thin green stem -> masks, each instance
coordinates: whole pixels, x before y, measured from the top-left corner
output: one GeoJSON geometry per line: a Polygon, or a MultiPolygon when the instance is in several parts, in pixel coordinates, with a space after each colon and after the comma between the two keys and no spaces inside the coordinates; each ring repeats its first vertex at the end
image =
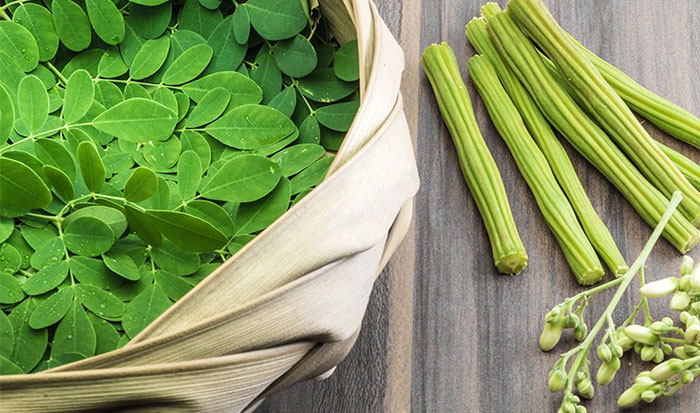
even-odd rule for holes
{"type": "Polygon", "coordinates": [[[63,130],[66,130],[72,128],[86,126],[91,126],[92,124],[90,121],[85,123],[71,124],[67,124],[60,127],[39,133],[35,135],[31,135],[21,139],[8,145],[4,147],[0,148],[0,154],[12,148],[25,142],[44,137],[51,136],[63,130]]]}
{"type": "Polygon", "coordinates": [[[0,6],[0,11],[3,11],[15,5],[19,5],[24,4],[25,0],[17,0],[4,4],[6,5],[0,6]]]}
{"type": "MultiPolygon", "coordinates": [[[[642,308],[644,309],[645,321],[645,326],[649,326],[653,321],[653,319],[650,313],[650,309],[648,304],[648,300],[646,296],[642,296],[641,300],[642,308]]],[[[640,282],[640,288],[645,285],[645,281],[644,268],[642,267],[639,272],[640,282]]]]}
{"type": "Polygon", "coordinates": [[[1,18],[6,20],[11,21],[11,19],[7,13],[4,10],[0,9],[0,16],[1,18]]]}
{"type": "Polygon", "coordinates": [[[99,82],[108,82],[124,84],[136,84],[147,87],[166,88],[180,91],[183,90],[183,87],[179,86],[166,85],[162,83],[157,83],[143,82],[130,79],[107,79],[95,78],[94,81],[99,82]]]}
{"type": "Polygon", "coordinates": [[[68,81],[66,77],[50,62],[45,62],[47,68],[55,74],[63,84],[65,86],[66,86],[68,81]]]}
{"type": "Polygon", "coordinates": [[[297,90],[298,94],[302,99],[305,104],[309,110],[311,115],[315,115],[315,111],[308,100],[307,99],[303,94],[299,88],[298,85],[298,80],[294,78],[292,78],[292,82],[291,86],[292,86],[297,90]]]}
{"type": "Polygon", "coordinates": [[[24,215],[33,218],[42,219],[54,222],[62,222],[63,219],[61,217],[48,215],[38,214],[29,212],[24,215]]]}

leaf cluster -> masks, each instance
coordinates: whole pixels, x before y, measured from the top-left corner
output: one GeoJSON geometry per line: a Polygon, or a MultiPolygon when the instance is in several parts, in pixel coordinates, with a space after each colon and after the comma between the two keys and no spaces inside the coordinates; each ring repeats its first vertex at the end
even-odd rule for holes
{"type": "Polygon", "coordinates": [[[218,0],[55,0],[48,2],[18,0],[0,3],[0,318],[0,375],[39,371],[119,348],[314,188],[322,181],[359,107],[357,42],[338,47],[323,20],[304,1],[260,0],[225,2],[218,0]]]}

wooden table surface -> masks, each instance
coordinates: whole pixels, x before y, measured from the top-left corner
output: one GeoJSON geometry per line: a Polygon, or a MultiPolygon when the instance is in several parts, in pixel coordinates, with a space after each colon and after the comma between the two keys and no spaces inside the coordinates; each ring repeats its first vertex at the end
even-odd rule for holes
{"type": "MultiPolygon", "coordinates": [[[[466,22],[478,14],[484,0],[375,0],[383,18],[405,50],[406,64],[403,88],[406,111],[415,138],[422,188],[417,197],[414,227],[376,285],[356,347],[328,381],[303,383],[265,402],[259,412],[532,412],[556,411],[562,397],[547,391],[547,374],[561,349],[571,349],[572,339],[566,339],[553,353],[541,353],[537,344],[544,314],[554,305],[580,290],[503,141],[499,137],[473,87],[467,82],[481,130],[502,174],[519,231],[529,254],[529,266],[520,277],[498,276],[492,264],[488,240],[476,208],[461,175],[454,147],[439,115],[430,86],[418,62],[424,47],[445,40],[454,48],[465,75],[465,62],[474,52],[463,35],[466,22]]],[[[565,1],[547,0],[547,4],[561,25],[590,48],[649,88],[695,113],[700,113],[700,2],[692,0],[623,0],[565,1]]],[[[610,183],[567,145],[570,155],[593,204],[611,230],[627,260],[634,260],[651,231],[610,183]]],[[[632,383],[636,373],[650,367],[628,354],[623,359],[623,367],[612,384],[604,388],[596,387],[596,398],[585,404],[590,412],[616,411],[617,396],[632,383]]],[[[638,407],[637,412],[700,412],[700,383],[691,384],[672,397],[638,407]]],[[[677,274],[681,256],[666,241],[659,242],[648,263],[647,279],[655,279],[677,274]]],[[[652,135],[695,160],[700,160],[699,151],[649,127],[652,135]]],[[[612,294],[604,294],[589,306],[588,321],[593,324],[612,294]]],[[[615,319],[624,319],[638,299],[637,291],[623,298],[615,319]]],[[[669,314],[667,300],[657,300],[655,315],[669,314]]],[[[700,247],[689,254],[700,261],[700,247]]],[[[594,373],[599,362],[592,359],[594,373]]]]}

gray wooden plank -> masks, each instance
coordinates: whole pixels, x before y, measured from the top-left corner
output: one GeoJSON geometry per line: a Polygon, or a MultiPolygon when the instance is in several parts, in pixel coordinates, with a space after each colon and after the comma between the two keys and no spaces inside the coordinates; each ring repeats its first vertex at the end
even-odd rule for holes
{"type": "MultiPolygon", "coordinates": [[[[537,345],[543,316],[550,307],[580,290],[503,142],[495,131],[473,87],[467,82],[480,126],[504,178],[517,223],[530,257],[528,269],[518,278],[498,276],[492,266],[487,237],[474,204],[463,181],[448,132],[443,125],[429,85],[418,65],[421,51],[431,43],[449,41],[462,65],[473,53],[464,36],[464,24],[479,13],[482,0],[375,0],[385,21],[402,44],[407,58],[404,79],[404,94],[407,116],[416,141],[422,188],[416,200],[416,218],[407,240],[377,283],[357,346],[329,380],[302,384],[265,402],[259,411],[268,412],[395,412],[412,411],[527,412],[555,411],[561,396],[548,393],[546,376],[557,354],[541,352],[537,345]]],[[[645,86],[700,114],[700,5],[692,0],[598,0],[583,2],[545,1],[560,23],[587,46],[621,68],[645,86]]],[[[592,202],[610,228],[626,259],[634,259],[651,231],[605,178],[566,145],[592,202]]],[[[596,397],[585,405],[593,412],[616,411],[616,398],[632,382],[636,373],[649,366],[626,354],[621,371],[610,386],[596,389],[596,397]]],[[[700,392],[695,384],[673,396],[635,410],[647,412],[676,411],[698,411],[700,392]]],[[[676,273],[681,256],[663,240],[653,252],[646,274],[650,280],[676,273]]],[[[700,155],[696,149],[665,135],[647,124],[652,135],[697,161],[700,155]]],[[[613,292],[609,292],[592,301],[588,314],[589,322],[601,312],[613,292]]],[[[636,293],[623,299],[616,317],[624,317],[637,301],[636,293]]],[[[668,313],[666,300],[656,300],[652,309],[659,317],[668,313]]],[[[567,338],[557,350],[570,348],[574,342],[567,338]]],[[[697,249],[689,255],[700,259],[697,249]]],[[[593,359],[593,372],[599,363],[593,359]]]]}

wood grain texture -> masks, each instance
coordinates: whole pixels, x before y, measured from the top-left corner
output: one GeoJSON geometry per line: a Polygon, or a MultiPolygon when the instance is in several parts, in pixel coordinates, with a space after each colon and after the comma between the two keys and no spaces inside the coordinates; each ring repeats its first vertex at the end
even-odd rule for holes
{"type": "MultiPolygon", "coordinates": [[[[492,264],[487,236],[459,169],[456,153],[438,112],[430,86],[419,65],[420,54],[427,45],[444,40],[452,45],[466,75],[466,61],[474,52],[464,36],[464,24],[478,13],[483,0],[375,0],[385,21],[404,48],[406,59],[403,90],[408,119],[416,142],[422,188],[417,197],[415,223],[403,245],[376,284],[357,345],[348,358],[327,381],[302,384],[263,403],[260,412],[534,412],[555,411],[561,399],[548,393],[546,379],[557,354],[541,352],[537,345],[543,316],[550,307],[580,290],[503,141],[499,137],[472,85],[467,81],[480,127],[501,171],[520,233],[529,253],[529,267],[519,278],[498,276],[492,264]]],[[[700,105],[700,3],[692,0],[604,0],[568,2],[546,1],[559,23],[589,48],[628,73],[645,86],[697,114],[700,105]]],[[[609,182],[566,144],[591,201],[610,228],[627,260],[634,259],[651,231],[609,182]]],[[[616,398],[632,382],[636,372],[649,367],[628,354],[623,359],[623,368],[611,385],[596,389],[596,397],[585,405],[591,413],[616,411],[616,398]]],[[[697,412],[700,408],[700,384],[695,383],[672,397],[638,407],[637,412],[697,412]]],[[[664,240],[654,250],[645,273],[650,280],[678,273],[680,255],[664,240]]],[[[695,160],[700,160],[700,151],[667,136],[646,123],[653,136],[695,160]]],[[[617,319],[628,315],[639,296],[628,293],[616,312],[617,319]]],[[[612,292],[594,300],[588,311],[589,322],[600,314],[612,292]]],[[[655,299],[654,314],[667,315],[667,301],[655,299]]],[[[557,350],[571,347],[573,340],[566,338],[557,350]]],[[[700,248],[690,252],[692,257],[700,261],[700,248]]]]}

